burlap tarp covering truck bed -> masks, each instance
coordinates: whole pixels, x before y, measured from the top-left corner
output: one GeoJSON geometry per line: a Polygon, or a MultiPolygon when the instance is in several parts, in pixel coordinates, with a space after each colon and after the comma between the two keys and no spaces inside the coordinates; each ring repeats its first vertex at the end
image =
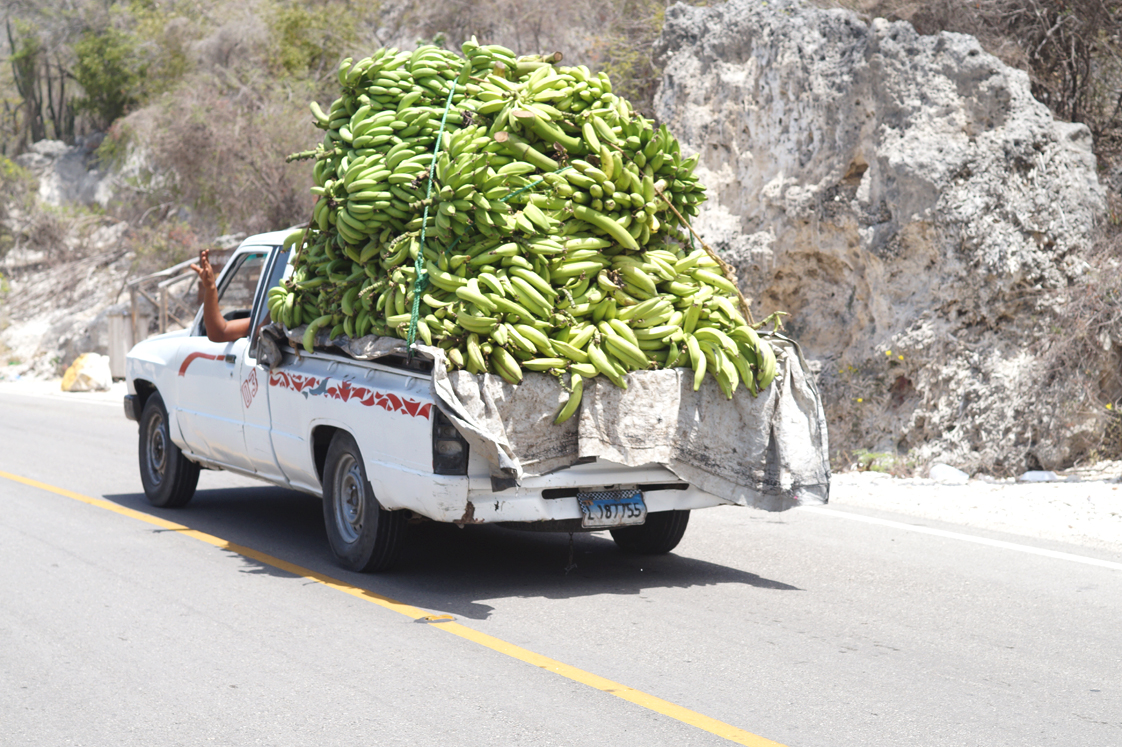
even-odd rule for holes
{"type": "MultiPolygon", "coordinates": [[[[778,512],[799,505],[824,504],[828,498],[830,474],[825,416],[814,379],[796,343],[781,335],[763,334],[776,350],[779,372],[773,384],[755,398],[741,386],[728,401],[712,377],[706,377],[699,391],[693,392],[693,371],[682,369],[633,372],[627,375],[628,389],[620,389],[601,377],[586,381],[578,415],[558,426],[552,420],[568,396],[551,374],[527,373],[521,385],[512,385],[496,375],[446,371],[442,349],[417,345],[414,350],[434,361],[431,384],[434,400],[465,437],[471,448],[490,463],[494,485],[515,484],[527,477],[552,472],[593,457],[630,467],[654,463],[668,467],[678,478],[729,502],[778,512]]],[[[323,341],[362,361],[405,352],[404,340],[367,337],[356,340],[323,341]]],[[[299,350],[299,330],[292,331],[291,344],[299,350]]]]}

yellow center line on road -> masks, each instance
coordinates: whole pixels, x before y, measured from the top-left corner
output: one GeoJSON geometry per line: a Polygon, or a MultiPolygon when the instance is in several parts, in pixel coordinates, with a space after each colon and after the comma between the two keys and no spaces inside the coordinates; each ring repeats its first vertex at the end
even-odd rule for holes
{"type": "MultiPolygon", "coordinates": [[[[646,693],[536,653],[455,622],[435,619],[429,621],[429,625],[502,654],[612,695],[634,704],[747,747],[785,747],[778,743],[646,693]]],[[[244,546],[238,545],[209,534],[101,499],[91,497],[0,470],[0,477],[75,500],[187,536],[286,572],[324,585],[416,620],[431,617],[431,613],[244,546]]]]}

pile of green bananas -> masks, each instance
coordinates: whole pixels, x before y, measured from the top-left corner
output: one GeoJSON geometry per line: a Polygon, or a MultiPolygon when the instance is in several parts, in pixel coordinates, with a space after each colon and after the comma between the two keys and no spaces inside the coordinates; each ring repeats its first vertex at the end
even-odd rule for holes
{"type": "Polygon", "coordinates": [[[584,379],[602,375],[623,388],[627,371],[691,366],[696,390],[709,371],[729,398],[741,382],[755,395],[773,380],[776,367],[774,352],[747,321],[737,288],[706,249],[691,250],[685,225],[705,196],[693,173],[696,157],[684,160],[671,133],[634,113],[626,100],[614,95],[607,75],[579,67],[560,67],[554,57],[516,55],[497,45],[480,46],[473,39],[463,45],[464,56],[429,45],[408,53],[386,48],[357,63],[345,59],[337,72],[343,95],[325,112],[313,102],[315,124],[326,131],[321,146],[291,158],[314,158],[315,206],[308,229],[292,233],[294,273],[268,296],[273,319],[292,329],[305,323],[304,346],[310,350],[320,330],[353,338],[370,334],[417,338],[445,349],[450,367],[497,374],[517,384],[524,370],[567,373],[571,397],[558,416],[559,423],[577,410],[584,379]]]}

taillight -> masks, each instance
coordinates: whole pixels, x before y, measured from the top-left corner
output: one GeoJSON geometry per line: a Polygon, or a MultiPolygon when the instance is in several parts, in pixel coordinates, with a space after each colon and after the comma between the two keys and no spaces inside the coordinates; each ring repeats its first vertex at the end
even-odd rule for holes
{"type": "Polygon", "coordinates": [[[433,406],[432,410],[434,414],[432,435],[433,451],[433,470],[435,474],[446,475],[467,475],[469,448],[467,442],[442,411],[433,406]]]}

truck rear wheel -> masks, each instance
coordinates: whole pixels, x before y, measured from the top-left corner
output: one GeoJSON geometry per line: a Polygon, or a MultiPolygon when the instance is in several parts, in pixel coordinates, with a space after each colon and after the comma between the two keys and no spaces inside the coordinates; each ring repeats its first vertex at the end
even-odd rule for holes
{"type": "Polygon", "coordinates": [[[387,511],[379,504],[366,477],[364,462],[354,438],[348,433],[339,430],[333,437],[328,449],[324,477],[324,518],[330,546],[338,562],[347,569],[362,572],[375,572],[388,569],[396,560],[403,546],[408,514],[404,511],[387,511]]]}
{"type": "Polygon", "coordinates": [[[140,418],[139,429],[139,464],[142,483],[147,498],[153,506],[167,508],[182,507],[190,501],[196,489],[201,467],[186,458],[170,438],[167,412],[159,393],[153,393],[147,398],[140,418]]]}
{"type": "Polygon", "coordinates": [[[689,520],[689,510],[673,510],[649,513],[645,523],[638,526],[624,527],[610,531],[612,538],[621,549],[629,553],[651,555],[668,553],[678,545],[684,534],[689,520]]]}

